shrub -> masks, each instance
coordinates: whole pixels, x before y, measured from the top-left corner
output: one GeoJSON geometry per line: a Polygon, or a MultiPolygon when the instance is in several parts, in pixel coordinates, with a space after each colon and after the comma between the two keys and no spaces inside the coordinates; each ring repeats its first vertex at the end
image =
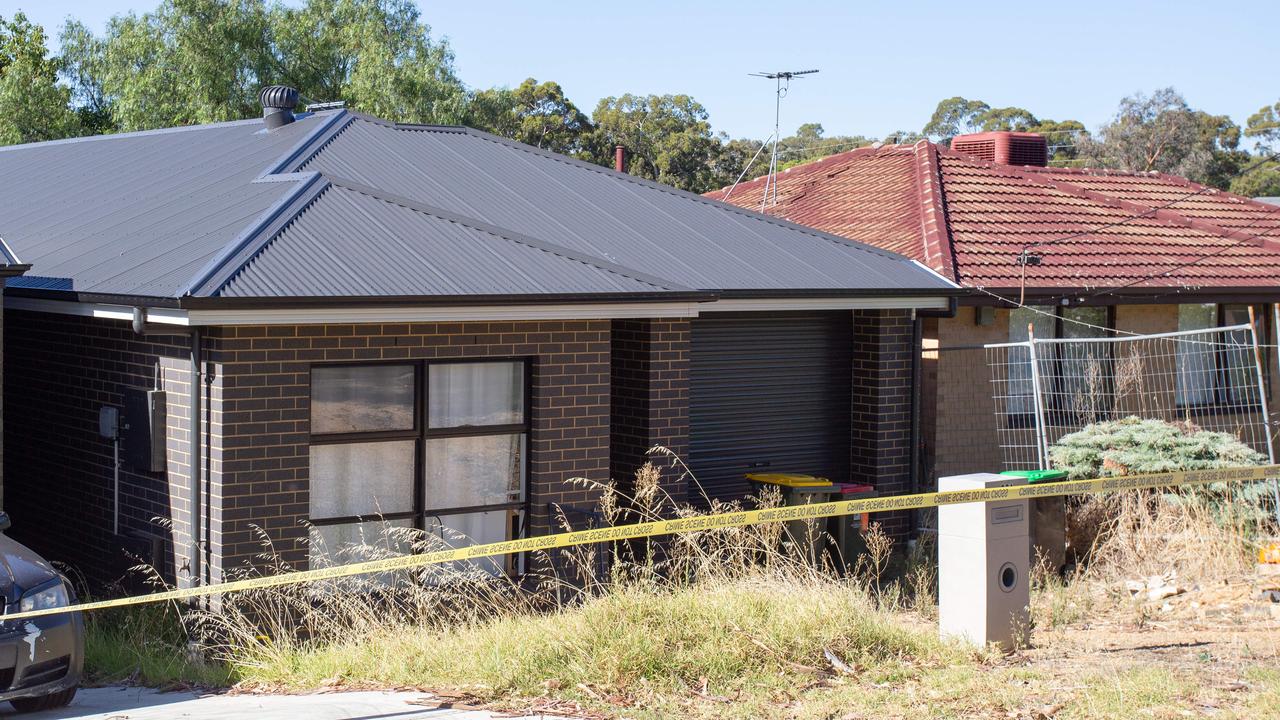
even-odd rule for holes
{"type": "Polygon", "coordinates": [[[1068,472],[1071,479],[1077,479],[1145,473],[1224,468],[1263,464],[1267,459],[1228,433],[1203,430],[1191,422],[1171,423],[1156,419],[1145,419],[1132,416],[1118,420],[1093,423],[1077,432],[1066,435],[1050,448],[1050,456],[1054,467],[1068,472]]]}

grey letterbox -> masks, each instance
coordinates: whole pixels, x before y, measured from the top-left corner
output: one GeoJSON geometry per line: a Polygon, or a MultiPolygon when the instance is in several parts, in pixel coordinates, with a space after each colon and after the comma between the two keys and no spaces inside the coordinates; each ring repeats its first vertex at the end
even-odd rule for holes
{"type": "MultiPolygon", "coordinates": [[[[1030,545],[1027,500],[1012,500],[943,505],[938,508],[939,608],[940,633],[945,637],[961,637],[974,644],[996,643],[1008,651],[1023,645],[1029,625],[1029,563],[1030,545]]],[[[1022,478],[983,473],[939,478],[939,491],[970,490],[1022,485],[1022,478]]]]}

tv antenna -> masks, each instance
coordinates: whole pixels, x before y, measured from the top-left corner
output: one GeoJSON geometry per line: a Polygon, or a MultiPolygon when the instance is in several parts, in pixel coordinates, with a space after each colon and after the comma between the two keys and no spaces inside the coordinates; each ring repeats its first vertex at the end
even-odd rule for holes
{"type": "Polygon", "coordinates": [[[775,130],[773,134],[773,138],[771,159],[764,193],[762,197],[761,210],[763,212],[769,197],[770,189],[773,193],[772,204],[776,204],[777,199],[778,143],[780,135],[780,100],[787,95],[790,81],[808,75],[818,73],[817,69],[810,70],[751,73],[752,76],[774,79],[776,84],[775,113],[775,130]]]}

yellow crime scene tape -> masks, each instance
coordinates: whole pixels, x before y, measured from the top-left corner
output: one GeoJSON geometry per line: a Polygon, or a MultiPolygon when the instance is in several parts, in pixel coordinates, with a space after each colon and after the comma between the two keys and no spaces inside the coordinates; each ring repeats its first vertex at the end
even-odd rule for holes
{"type": "Polygon", "coordinates": [[[1280,464],[1236,468],[1143,474],[1106,478],[970,490],[934,492],[770,508],[639,523],[554,534],[315,569],[101,601],[8,614],[0,618],[7,621],[185,599],[375,573],[524,552],[539,551],[604,542],[744,526],[772,522],[825,518],[844,515],[917,509],[951,504],[1029,499],[1150,488],[1262,480],[1280,475],[1280,464]]]}

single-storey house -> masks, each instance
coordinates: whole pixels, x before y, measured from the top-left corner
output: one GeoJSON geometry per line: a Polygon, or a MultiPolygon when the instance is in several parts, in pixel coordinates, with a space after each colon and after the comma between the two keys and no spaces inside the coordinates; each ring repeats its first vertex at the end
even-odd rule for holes
{"type": "MultiPolygon", "coordinates": [[[[1039,339],[1105,337],[1118,333],[1150,334],[1247,323],[1251,304],[1265,343],[1274,342],[1270,304],[1280,300],[1280,208],[1164,174],[1047,167],[1046,138],[1032,133],[995,132],[956,137],[949,148],[929,141],[855,149],[785,170],[765,196],[769,178],[760,178],[705,195],[906,255],[975,292],[961,299],[955,316],[925,319],[925,376],[919,473],[925,478],[1003,469],[989,358],[980,349],[983,344],[1026,340],[1031,322],[1039,339]]],[[[1178,372],[1180,385],[1167,404],[1212,412],[1215,403],[1226,409],[1233,401],[1226,372],[1178,372]]],[[[1270,408],[1276,408],[1275,356],[1268,354],[1270,408]]]]}
{"type": "Polygon", "coordinates": [[[179,584],[215,581],[261,552],[260,527],[289,562],[306,567],[308,525],[330,544],[352,539],[371,518],[486,541],[550,532],[554,504],[589,512],[596,497],[571,478],[627,481],[656,444],[681,454],[700,482],[688,488],[671,472],[668,490],[681,499],[744,497],[744,473],[763,467],[873,482],[885,493],[907,491],[912,481],[913,328],[927,312],[947,312],[959,290],[954,283],[907,257],[469,129],[396,124],[343,109],[295,114],[296,92],[267,91],[264,119],[0,148],[0,233],[34,269],[6,289],[6,501],[16,534],[48,557],[73,563],[91,578],[111,580],[124,564],[121,548],[155,557],[179,584]],[[111,407],[119,411],[119,440],[113,439],[111,407]]]}

